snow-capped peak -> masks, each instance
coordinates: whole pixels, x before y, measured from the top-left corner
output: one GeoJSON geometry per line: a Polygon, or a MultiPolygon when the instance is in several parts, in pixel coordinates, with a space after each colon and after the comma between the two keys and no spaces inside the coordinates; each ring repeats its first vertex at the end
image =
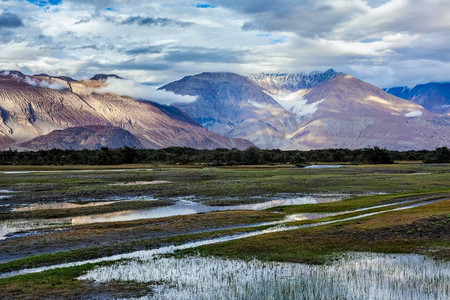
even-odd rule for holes
{"type": "Polygon", "coordinates": [[[315,71],[308,74],[304,73],[295,73],[291,74],[285,73],[268,73],[252,74],[248,77],[262,87],[267,90],[273,90],[296,91],[303,89],[311,88],[319,83],[328,79],[333,78],[340,74],[332,69],[329,69],[323,72],[315,71]]]}

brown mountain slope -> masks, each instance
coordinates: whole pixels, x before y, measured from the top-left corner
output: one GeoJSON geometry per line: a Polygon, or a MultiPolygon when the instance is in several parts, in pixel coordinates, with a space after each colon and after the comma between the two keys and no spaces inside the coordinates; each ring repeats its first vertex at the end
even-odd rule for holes
{"type": "Polygon", "coordinates": [[[6,149],[12,145],[14,144],[14,140],[9,137],[6,135],[2,133],[0,133],[0,150],[2,150],[6,149]]]}
{"type": "Polygon", "coordinates": [[[44,75],[40,76],[26,76],[17,72],[3,72],[0,76],[0,134],[12,139],[17,144],[33,139],[38,136],[45,135],[55,130],[88,125],[116,126],[125,129],[138,138],[144,148],[159,148],[171,146],[184,146],[198,148],[210,148],[227,147],[246,148],[252,145],[249,141],[227,138],[207,130],[183,113],[175,109],[145,101],[138,101],[129,97],[124,97],[112,94],[100,94],[95,92],[95,88],[103,86],[105,82],[96,80],[78,81],[69,81],[44,75]]]}
{"type": "Polygon", "coordinates": [[[210,130],[234,138],[238,137],[247,139],[263,148],[282,148],[291,143],[284,137],[294,132],[297,127],[295,120],[289,112],[285,110],[282,106],[269,96],[257,85],[249,79],[240,75],[232,73],[203,73],[192,76],[187,76],[177,81],[168,84],[160,88],[177,94],[184,95],[198,96],[196,101],[189,103],[178,103],[172,104],[184,112],[210,130]]]}
{"type": "Polygon", "coordinates": [[[103,147],[114,148],[121,148],[125,146],[137,148],[142,148],[142,145],[139,140],[128,131],[118,127],[113,126],[93,125],[86,126],[83,126],[67,128],[63,130],[56,130],[46,135],[39,136],[29,141],[20,144],[19,146],[26,149],[39,150],[48,150],[56,148],[63,149],[79,150],[86,149],[99,149],[103,147]]]}
{"type": "Polygon", "coordinates": [[[450,145],[450,123],[448,118],[431,113],[419,105],[393,96],[374,86],[348,75],[341,75],[323,82],[313,87],[302,96],[310,103],[317,103],[317,109],[315,113],[303,119],[298,129],[290,138],[296,148],[304,149],[317,148],[351,148],[351,149],[377,146],[394,150],[421,149],[433,149],[437,147],[450,145]]]}

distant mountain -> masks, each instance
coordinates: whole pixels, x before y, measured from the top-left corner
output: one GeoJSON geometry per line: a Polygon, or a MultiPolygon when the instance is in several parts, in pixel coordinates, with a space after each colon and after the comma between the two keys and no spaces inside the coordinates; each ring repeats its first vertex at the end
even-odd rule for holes
{"type": "Polygon", "coordinates": [[[299,73],[289,74],[269,73],[253,74],[249,77],[264,90],[264,92],[270,96],[279,103],[287,110],[292,113],[297,123],[300,123],[303,118],[314,113],[317,109],[318,103],[308,103],[303,96],[312,88],[318,84],[336,77],[343,74],[337,72],[332,69],[321,72],[317,71],[309,73],[299,73]]]}
{"type": "MultiPolygon", "coordinates": [[[[231,73],[204,73],[186,77],[159,88],[182,95],[197,96],[197,100],[189,103],[178,103],[168,106],[109,93],[99,93],[97,89],[107,86],[109,77],[119,78],[113,74],[99,74],[88,80],[78,81],[68,77],[54,77],[44,74],[28,76],[16,71],[0,72],[0,149],[46,149],[53,148],[74,149],[124,146],[150,148],[160,148],[172,146],[183,146],[208,149],[217,148],[235,148],[244,149],[254,145],[264,148],[297,149],[348,148],[352,149],[377,146],[394,150],[431,149],[442,146],[450,146],[450,116],[431,112],[421,105],[395,96],[356,78],[330,69],[324,72],[288,74],[263,74],[246,77],[231,73]]],[[[410,99],[431,107],[443,109],[447,104],[446,84],[433,84],[426,89],[412,89],[407,93],[416,95],[410,99]]]]}
{"type": "Polygon", "coordinates": [[[248,77],[260,86],[265,90],[271,92],[278,92],[282,91],[287,92],[291,92],[300,90],[304,89],[308,89],[324,81],[335,77],[341,74],[337,72],[332,69],[329,69],[323,72],[316,71],[309,73],[295,73],[291,74],[285,73],[268,73],[252,74],[248,77]]]}
{"type": "Polygon", "coordinates": [[[127,130],[114,126],[93,125],[83,126],[67,128],[63,130],[55,130],[46,135],[42,135],[18,145],[26,149],[39,150],[48,150],[56,148],[67,150],[98,149],[103,147],[114,148],[121,148],[125,146],[137,148],[141,148],[143,147],[140,141],[127,130]]]}
{"type": "Polygon", "coordinates": [[[410,100],[423,106],[432,112],[450,115],[450,82],[440,83],[431,82],[431,83],[417,85],[411,88],[407,87],[397,87],[389,88],[385,89],[385,91],[398,97],[405,99],[410,100]]]}
{"type": "Polygon", "coordinates": [[[381,89],[348,75],[342,74],[318,84],[304,93],[303,97],[308,105],[316,105],[316,110],[311,114],[305,117],[299,124],[299,129],[289,138],[297,148],[309,149],[314,148],[348,148],[352,149],[377,146],[394,150],[423,149],[433,149],[437,147],[450,145],[450,118],[433,114],[420,105],[394,96],[385,92],[381,89]]]}
{"type": "Polygon", "coordinates": [[[95,74],[91,79],[91,80],[95,80],[106,81],[108,78],[123,79],[123,78],[115,74],[95,74]]]}
{"type": "Polygon", "coordinates": [[[95,89],[106,85],[104,76],[97,76],[100,80],[93,79],[85,81],[66,80],[66,77],[52,77],[45,74],[34,76],[28,76],[16,71],[0,71],[0,149],[29,147],[31,149],[46,148],[45,142],[57,148],[80,147],[84,138],[86,147],[96,147],[101,144],[116,146],[127,145],[131,147],[160,148],[172,146],[184,146],[196,148],[237,148],[244,149],[254,144],[241,139],[231,139],[207,130],[178,109],[146,101],[142,101],[109,93],[96,93],[95,89]],[[88,125],[102,125],[99,127],[85,127],[88,125]],[[77,133],[81,141],[75,141],[77,133]],[[103,126],[112,126],[108,130],[103,126]],[[63,130],[74,127],[77,129],[63,130]]]}
{"type": "Polygon", "coordinates": [[[381,89],[348,75],[330,70],[323,72],[288,74],[259,74],[246,78],[236,74],[226,73],[204,73],[187,77],[164,86],[161,88],[182,95],[198,95],[198,100],[192,103],[174,105],[209,129],[231,137],[243,137],[264,148],[301,149],[332,148],[348,148],[352,149],[377,146],[394,150],[421,149],[433,149],[437,147],[450,145],[450,118],[432,113],[422,106],[387,93],[381,89]]]}
{"type": "Polygon", "coordinates": [[[178,103],[173,105],[186,113],[209,130],[231,137],[238,137],[246,139],[263,148],[283,147],[290,147],[290,141],[284,138],[295,131],[297,127],[294,117],[277,102],[263,91],[259,86],[249,79],[240,75],[232,73],[203,73],[197,75],[184,77],[183,79],[165,85],[159,89],[173,92],[182,95],[198,96],[197,101],[190,103],[178,103]]]}

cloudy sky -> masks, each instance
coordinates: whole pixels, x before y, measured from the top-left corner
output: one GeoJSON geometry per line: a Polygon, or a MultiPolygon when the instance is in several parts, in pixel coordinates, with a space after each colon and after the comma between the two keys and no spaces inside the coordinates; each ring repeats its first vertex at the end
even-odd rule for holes
{"type": "Polygon", "coordinates": [[[450,81],[450,4],[448,0],[235,0],[212,1],[166,0],[151,1],[129,0],[0,0],[0,70],[20,70],[26,74],[43,73],[54,75],[68,75],[78,79],[90,77],[97,73],[112,73],[144,83],[159,85],[190,75],[206,71],[227,71],[245,74],[260,72],[307,72],[332,68],[352,75],[379,86],[411,85],[432,81],[450,81]]]}

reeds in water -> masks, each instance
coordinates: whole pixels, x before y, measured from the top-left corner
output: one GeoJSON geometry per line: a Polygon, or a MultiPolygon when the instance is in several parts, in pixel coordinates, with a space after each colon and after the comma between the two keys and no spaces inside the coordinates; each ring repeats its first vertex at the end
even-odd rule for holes
{"type": "Polygon", "coordinates": [[[212,257],[193,256],[180,258],[172,257],[154,257],[147,260],[135,260],[95,269],[78,279],[105,282],[116,280],[147,282],[153,286],[154,294],[142,299],[344,299],[450,299],[450,263],[435,260],[419,255],[359,253],[349,253],[328,265],[309,265],[305,264],[235,260],[212,257]]]}

